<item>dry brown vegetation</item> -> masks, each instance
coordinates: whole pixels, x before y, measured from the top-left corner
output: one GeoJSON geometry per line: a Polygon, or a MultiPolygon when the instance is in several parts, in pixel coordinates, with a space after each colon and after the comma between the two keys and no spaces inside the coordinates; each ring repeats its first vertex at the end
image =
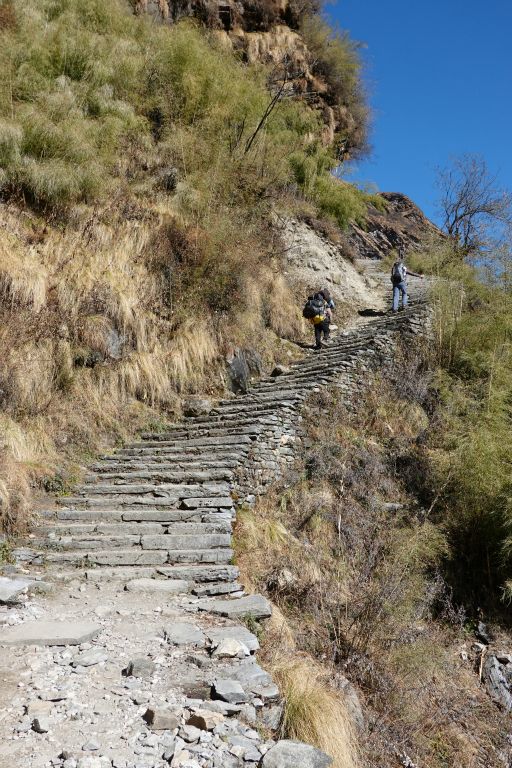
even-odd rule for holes
{"type": "MultiPolygon", "coordinates": [[[[498,712],[479,683],[478,668],[463,611],[453,604],[450,591],[442,576],[442,566],[449,553],[444,530],[414,496],[416,476],[421,467],[422,440],[429,421],[429,378],[423,367],[423,354],[403,355],[398,368],[385,379],[370,383],[356,412],[347,412],[334,392],[317,394],[310,400],[307,433],[311,442],[296,473],[288,477],[271,495],[240,516],[237,538],[238,563],[256,588],[265,591],[280,609],[264,645],[269,666],[279,668],[279,648],[283,648],[280,661],[286,665],[321,664],[322,673],[315,677],[327,696],[343,699],[345,677],[356,687],[367,724],[359,736],[363,764],[382,768],[402,765],[408,756],[416,764],[433,768],[501,765],[506,716],[498,712]],[[460,655],[463,648],[469,653],[465,662],[460,655]]],[[[293,688],[282,724],[286,733],[307,732],[309,717],[313,720],[309,739],[321,746],[321,737],[314,734],[315,714],[294,699],[307,700],[307,681],[302,688],[293,688]]]]}

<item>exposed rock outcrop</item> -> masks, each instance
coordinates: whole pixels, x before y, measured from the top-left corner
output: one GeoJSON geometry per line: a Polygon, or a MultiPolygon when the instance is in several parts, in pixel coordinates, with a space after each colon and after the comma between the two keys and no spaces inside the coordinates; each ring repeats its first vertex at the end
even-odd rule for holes
{"type": "Polygon", "coordinates": [[[326,145],[331,145],[338,140],[340,157],[346,157],[366,146],[365,132],[366,116],[365,108],[354,110],[340,98],[336,87],[325,74],[317,56],[310,51],[300,31],[302,19],[311,17],[319,8],[314,1],[299,4],[293,0],[223,0],[216,2],[203,0],[134,0],[135,12],[149,14],[158,21],[171,24],[188,17],[193,18],[212,31],[222,43],[238,52],[248,64],[261,63],[272,66],[270,89],[283,88],[283,96],[295,95],[305,99],[310,106],[318,110],[324,125],[323,140],[326,145]]]}
{"type": "Polygon", "coordinates": [[[441,230],[430,221],[415,203],[406,196],[400,193],[381,193],[380,196],[387,202],[387,209],[383,212],[370,205],[368,211],[365,229],[353,223],[349,239],[351,244],[361,258],[382,259],[392,250],[402,246],[406,251],[416,249],[420,246],[445,237],[441,230]]]}
{"type": "Polygon", "coordinates": [[[375,306],[378,299],[366,275],[360,273],[354,264],[345,257],[344,246],[333,242],[325,235],[307,222],[289,218],[276,222],[284,245],[288,279],[312,291],[327,287],[336,301],[345,301],[358,306],[375,306]]]}

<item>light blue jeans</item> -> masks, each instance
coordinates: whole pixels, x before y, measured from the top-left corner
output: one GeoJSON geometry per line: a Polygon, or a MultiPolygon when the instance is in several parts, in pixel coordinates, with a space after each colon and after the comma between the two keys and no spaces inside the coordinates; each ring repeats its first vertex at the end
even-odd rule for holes
{"type": "Polygon", "coordinates": [[[398,283],[400,284],[393,285],[393,311],[398,311],[400,295],[402,296],[402,302],[403,308],[407,307],[408,301],[407,286],[405,281],[398,283]]]}

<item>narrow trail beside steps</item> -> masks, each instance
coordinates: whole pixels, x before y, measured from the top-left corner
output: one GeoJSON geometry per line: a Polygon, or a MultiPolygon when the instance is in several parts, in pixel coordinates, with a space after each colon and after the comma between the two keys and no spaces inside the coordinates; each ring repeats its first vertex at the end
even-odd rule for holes
{"type": "MultiPolygon", "coordinates": [[[[250,503],[292,463],[301,440],[301,407],[308,394],[329,383],[337,387],[348,406],[368,372],[388,363],[399,335],[422,333],[429,312],[425,285],[414,282],[414,300],[406,311],[366,318],[353,328],[339,333],[322,352],[309,352],[281,375],[260,380],[248,394],[221,400],[207,416],[188,418],[161,433],[150,434],[94,463],[73,496],[60,499],[57,509],[44,512],[29,546],[16,552],[25,565],[0,581],[0,634],[0,735],[3,745],[0,766],[86,768],[200,768],[271,765],[279,745],[261,736],[261,726],[276,730],[282,713],[279,691],[255,659],[257,620],[270,616],[271,606],[263,596],[245,594],[232,558],[231,537],[237,502],[250,503]]],[[[327,765],[324,758],[313,753],[311,766],[327,765]]]]}

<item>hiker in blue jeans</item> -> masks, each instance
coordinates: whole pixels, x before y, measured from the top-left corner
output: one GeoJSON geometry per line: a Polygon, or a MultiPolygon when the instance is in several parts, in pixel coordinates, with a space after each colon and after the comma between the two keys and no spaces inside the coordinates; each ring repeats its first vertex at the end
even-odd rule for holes
{"type": "Polygon", "coordinates": [[[405,309],[408,303],[407,282],[407,276],[410,275],[423,279],[423,275],[408,270],[404,262],[404,251],[402,247],[399,251],[399,259],[393,264],[391,272],[391,280],[393,287],[393,296],[392,311],[397,312],[399,308],[400,296],[402,297],[402,308],[405,309]]]}

